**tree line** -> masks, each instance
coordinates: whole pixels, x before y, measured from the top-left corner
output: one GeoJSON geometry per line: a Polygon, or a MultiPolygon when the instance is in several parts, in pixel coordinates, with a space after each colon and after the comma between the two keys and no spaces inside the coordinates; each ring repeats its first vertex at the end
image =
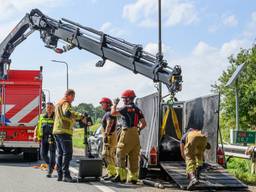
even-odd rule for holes
{"type": "Polygon", "coordinates": [[[81,103],[76,106],[74,106],[74,110],[83,114],[84,113],[86,112],[93,120],[95,122],[100,121],[100,120],[103,116],[104,115],[104,111],[101,108],[101,106],[95,106],[92,104],[85,103],[81,103]]]}

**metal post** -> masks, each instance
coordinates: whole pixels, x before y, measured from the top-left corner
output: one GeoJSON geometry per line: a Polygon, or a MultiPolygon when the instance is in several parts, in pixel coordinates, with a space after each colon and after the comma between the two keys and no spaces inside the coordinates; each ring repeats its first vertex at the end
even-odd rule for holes
{"type": "MultiPolygon", "coordinates": [[[[157,56],[158,58],[158,62],[161,63],[162,59],[162,46],[161,29],[161,0],[158,0],[158,52],[157,56]]],[[[158,121],[159,125],[159,133],[162,125],[162,108],[161,106],[162,102],[161,103],[162,97],[162,84],[160,81],[158,84],[158,92],[159,104],[158,102],[159,108],[158,115],[159,123],[158,121]]]]}
{"type": "Polygon", "coordinates": [[[53,62],[62,63],[66,65],[66,79],[67,83],[66,81],[67,91],[69,87],[69,72],[68,63],[64,61],[52,60],[51,61],[53,62]]]}
{"type": "Polygon", "coordinates": [[[235,83],[235,90],[236,104],[236,129],[238,132],[239,128],[239,102],[238,87],[238,78],[235,83]]]}
{"type": "Polygon", "coordinates": [[[158,54],[162,55],[162,46],[161,31],[161,0],[158,0],[158,15],[159,13],[158,18],[158,54]]]}

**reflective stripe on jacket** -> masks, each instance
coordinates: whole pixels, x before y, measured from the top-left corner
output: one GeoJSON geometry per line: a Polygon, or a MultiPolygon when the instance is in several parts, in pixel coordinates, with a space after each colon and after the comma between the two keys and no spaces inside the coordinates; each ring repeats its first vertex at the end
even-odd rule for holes
{"type": "Polygon", "coordinates": [[[73,133],[73,129],[72,129],[75,123],[75,121],[80,119],[83,117],[82,114],[79,113],[72,110],[72,107],[70,103],[64,99],[63,99],[56,105],[55,110],[55,118],[53,130],[53,134],[67,134],[72,135],[73,133]]]}
{"type": "Polygon", "coordinates": [[[54,120],[53,116],[51,117],[47,117],[47,114],[41,114],[39,118],[39,120],[37,126],[37,139],[40,140],[42,139],[43,135],[43,127],[44,125],[48,125],[53,126],[54,122],[54,120]]]}

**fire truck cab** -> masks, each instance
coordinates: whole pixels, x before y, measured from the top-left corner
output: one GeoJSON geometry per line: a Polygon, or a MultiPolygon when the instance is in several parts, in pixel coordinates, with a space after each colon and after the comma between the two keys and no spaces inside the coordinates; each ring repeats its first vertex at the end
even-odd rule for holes
{"type": "Polygon", "coordinates": [[[42,94],[42,68],[39,70],[7,70],[5,78],[0,80],[0,115],[1,113],[0,122],[0,149],[7,153],[13,153],[18,154],[23,153],[24,159],[32,161],[38,160],[39,143],[33,141],[34,130],[37,124],[38,118],[41,112],[42,94]]]}

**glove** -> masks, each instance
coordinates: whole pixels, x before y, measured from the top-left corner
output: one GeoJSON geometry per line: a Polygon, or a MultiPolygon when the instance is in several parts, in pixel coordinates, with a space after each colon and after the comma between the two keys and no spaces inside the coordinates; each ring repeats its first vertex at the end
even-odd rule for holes
{"type": "Polygon", "coordinates": [[[113,101],[114,104],[117,105],[119,103],[120,99],[121,98],[115,98],[113,101]]]}

